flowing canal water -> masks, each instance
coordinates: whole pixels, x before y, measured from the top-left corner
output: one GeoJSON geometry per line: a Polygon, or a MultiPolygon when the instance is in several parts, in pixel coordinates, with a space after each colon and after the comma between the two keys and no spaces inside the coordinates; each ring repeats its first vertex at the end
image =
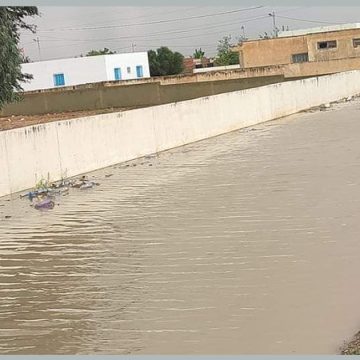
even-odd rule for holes
{"type": "Polygon", "coordinates": [[[360,101],[339,104],[328,111],[303,113],[221,136],[153,156],[90,173],[102,185],[86,191],[71,188],[70,195],[61,198],[54,209],[46,212],[37,211],[17,195],[0,199],[0,353],[37,354],[162,354],[337,353],[340,345],[360,329],[360,290],[358,278],[360,270],[360,101]]]}

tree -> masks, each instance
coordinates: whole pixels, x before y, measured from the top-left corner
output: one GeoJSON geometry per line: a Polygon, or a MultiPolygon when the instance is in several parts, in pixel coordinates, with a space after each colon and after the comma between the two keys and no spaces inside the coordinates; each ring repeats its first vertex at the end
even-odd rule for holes
{"type": "Polygon", "coordinates": [[[153,50],[149,50],[148,53],[148,58],[150,71],[150,75],[153,76],[159,76],[160,74],[160,64],[157,55],[157,51],[153,50]]]}
{"type": "Polygon", "coordinates": [[[239,64],[239,54],[236,52],[232,51],[233,44],[231,42],[231,36],[226,36],[224,37],[219,42],[219,43],[217,47],[217,56],[215,62],[216,66],[223,66],[239,64]]]}
{"type": "Polygon", "coordinates": [[[184,56],[178,52],[173,52],[167,47],[161,47],[156,50],[152,50],[148,51],[148,56],[151,76],[155,76],[174,75],[178,74],[182,72],[184,67],[183,62],[184,56]]]}
{"type": "Polygon", "coordinates": [[[193,56],[193,58],[198,59],[202,59],[204,57],[205,53],[206,52],[202,51],[201,47],[200,49],[195,49],[193,56]]]}
{"type": "Polygon", "coordinates": [[[112,51],[107,48],[103,48],[105,49],[96,50],[92,50],[88,52],[85,56],[92,56],[105,55],[116,54],[116,51],[112,51]]]}
{"type": "Polygon", "coordinates": [[[20,29],[28,30],[34,33],[36,29],[34,25],[27,24],[24,20],[25,17],[38,15],[38,11],[36,7],[29,6],[25,7],[13,6],[15,7],[0,7],[0,108],[2,108],[5,104],[19,100],[21,98],[20,94],[23,90],[20,84],[32,78],[32,75],[21,73],[21,64],[23,60],[22,54],[19,48],[20,32],[19,34],[20,29]]]}

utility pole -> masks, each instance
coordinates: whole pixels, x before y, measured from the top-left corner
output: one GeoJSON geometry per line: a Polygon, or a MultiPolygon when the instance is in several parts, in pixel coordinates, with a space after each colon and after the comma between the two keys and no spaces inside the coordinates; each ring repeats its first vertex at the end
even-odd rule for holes
{"type": "Polygon", "coordinates": [[[246,38],[245,33],[245,27],[243,26],[241,26],[243,40],[247,39],[246,38]]]}
{"type": "Polygon", "coordinates": [[[39,59],[41,62],[41,56],[40,41],[38,36],[36,39],[32,39],[36,42],[37,42],[39,55],[39,59]]]}
{"type": "Polygon", "coordinates": [[[278,37],[278,30],[276,24],[276,16],[274,10],[273,12],[268,14],[271,18],[272,16],[273,22],[273,30],[275,37],[278,37]]]}

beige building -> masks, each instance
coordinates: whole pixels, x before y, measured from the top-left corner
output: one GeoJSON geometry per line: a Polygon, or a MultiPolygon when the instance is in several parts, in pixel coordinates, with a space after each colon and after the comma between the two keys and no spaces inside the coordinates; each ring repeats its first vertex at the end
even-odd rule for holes
{"type": "MultiPolygon", "coordinates": [[[[324,73],[335,72],[328,69],[333,68],[342,71],[360,68],[360,24],[348,24],[300,30],[280,32],[277,38],[253,40],[243,42],[234,48],[239,52],[240,68],[246,68],[306,63],[317,63],[317,73],[322,73],[321,67],[324,67],[324,73]]],[[[314,66],[308,66],[308,68],[314,68],[314,66]]]]}

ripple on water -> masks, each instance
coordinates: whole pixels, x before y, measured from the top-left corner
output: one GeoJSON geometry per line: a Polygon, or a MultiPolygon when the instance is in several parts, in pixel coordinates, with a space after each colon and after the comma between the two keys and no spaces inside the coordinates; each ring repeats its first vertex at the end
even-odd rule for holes
{"type": "Polygon", "coordinates": [[[85,192],[73,190],[51,212],[38,212],[16,196],[0,199],[0,353],[117,354],[144,353],[335,353],[342,340],[351,336],[360,320],[357,312],[360,295],[352,277],[360,271],[360,245],[358,241],[360,204],[358,185],[360,170],[358,166],[359,132],[358,111],[353,104],[328,112],[303,114],[257,126],[255,132],[246,129],[139,160],[136,167],[119,165],[90,174],[101,182],[101,186],[85,192]]]}

